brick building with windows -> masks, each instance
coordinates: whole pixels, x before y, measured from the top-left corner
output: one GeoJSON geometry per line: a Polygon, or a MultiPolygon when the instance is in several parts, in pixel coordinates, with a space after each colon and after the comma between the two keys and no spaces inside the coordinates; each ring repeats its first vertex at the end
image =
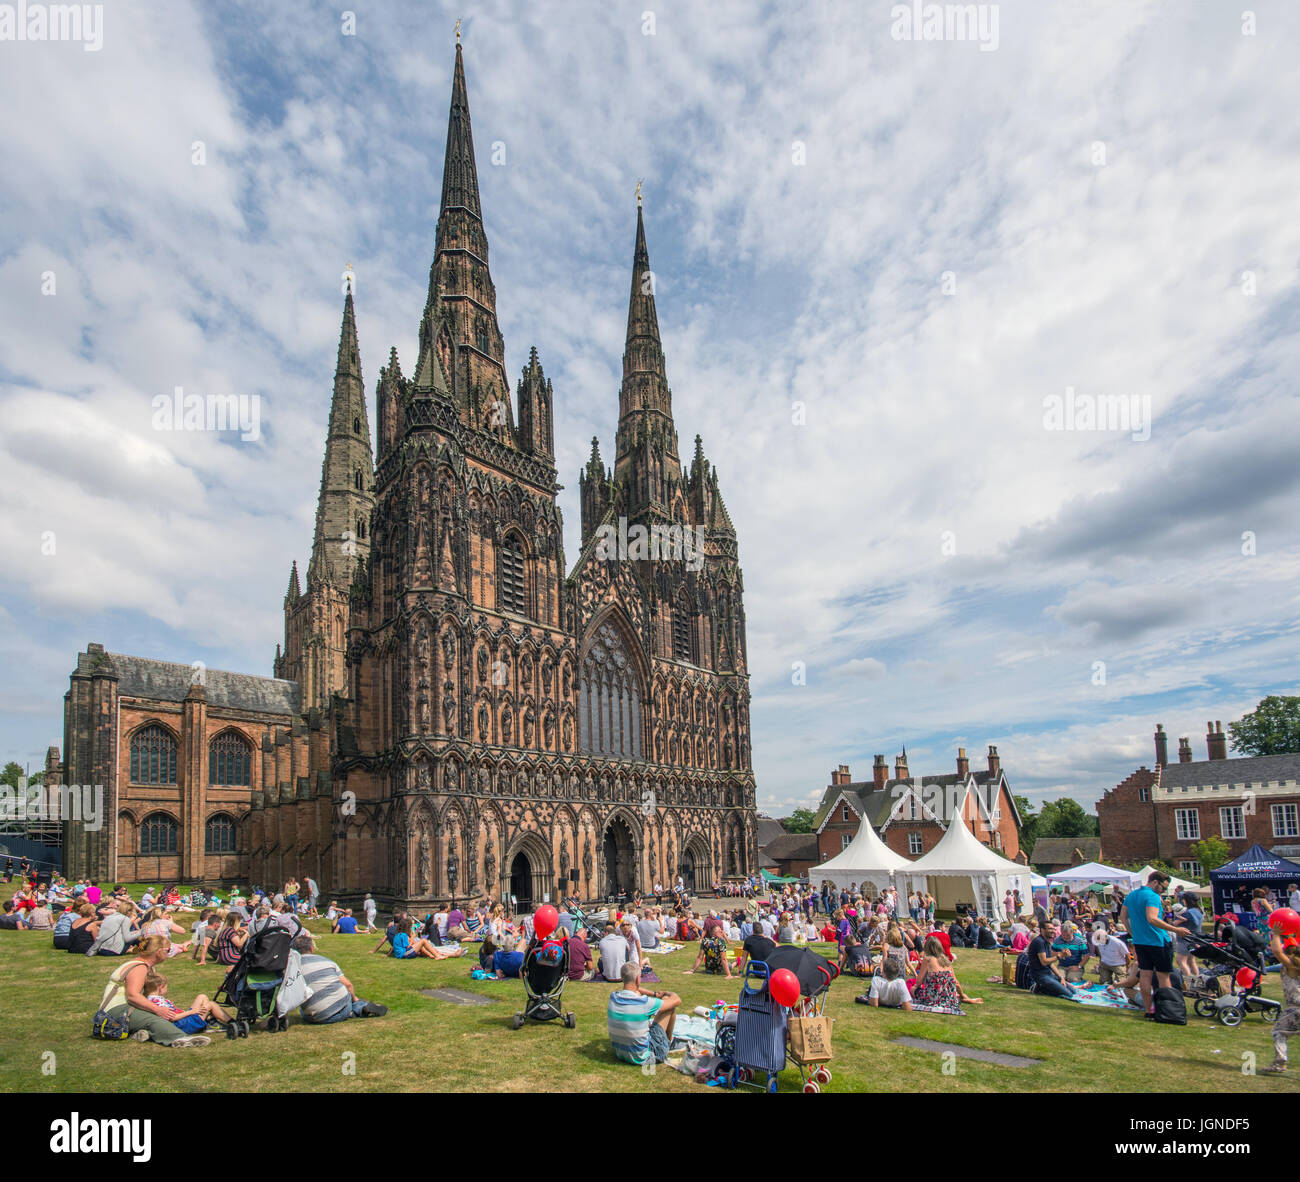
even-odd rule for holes
{"type": "Polygon", "coordinates": [[[983,843],[1010,859],[1024,861],[1019,842],[1020,817],[995,746],[989,746],[986,769],[972,771],[964,747],[958,750],[955,773],[911,777],[905,749],[896,759],[892,777],[883,755],[875,755],[872,781],[853,782],[849,767],[841,764],[833,774],[814,818],[820,862],[826,862],[846,848],[858,831],[861,820],[869,820],[889,847],[904,856],[919,857],[934,848],[947,830],[947,820],[960,809],[969,827],[983,843]]]}
{"type": "Polygon", "coordinates": [[[1211,867],[1201,867],[1190,848],[1204,837],[1222,837],[1234,858],[1256,843],[1285,858],[1300,856],[1300,753],[1229,759],[1221,722],[1207,723],[1207,760],[1194,762],[1189,738],[1179,740],[1178,763],[1168,763],[1168,738],[1162,724],[1155,731],[1156,764],[1154,770],[1142,767],[1110,791],[1097,804],[1102,843],[1111,862],[1136,863],[1160,859],[1192,877],[1203,877],[1211,867]]]}

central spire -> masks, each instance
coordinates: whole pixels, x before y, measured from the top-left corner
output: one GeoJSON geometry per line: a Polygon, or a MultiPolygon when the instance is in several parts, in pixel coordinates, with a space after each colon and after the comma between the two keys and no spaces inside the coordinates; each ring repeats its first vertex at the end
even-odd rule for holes
{"type": "Polygon", "coordinates": [[[444,162],[441,204],[425,314],[421,328],[421,355],[416,371],[416,383],[436,384],[430,375],[437,374],[433,356],[441,323],[446,322],[450,333],[452,371],[445,378],[460,400],[461,419],[473,427],[493,429],[504,439],[512,439],[514,430],[504,358],[504,343],[497,320],[494,286],[490,275],[488,244],[482,218],[462,47],[457,42],[444,162]]]}

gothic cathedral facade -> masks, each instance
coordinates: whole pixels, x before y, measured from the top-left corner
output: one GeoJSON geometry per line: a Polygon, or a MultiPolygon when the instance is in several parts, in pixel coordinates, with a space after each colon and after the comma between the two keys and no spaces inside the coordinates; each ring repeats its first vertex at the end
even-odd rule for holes
{"type": "MultiPolygon", "coordinates": [[[[178,729],[210,691],[175,677],[174,701],[147,697],[173,667],[97,652],[83,655],[70,695],[131,690],[131,732],[114,735],[103,760],[127,834],[159,831],[166,792],[175,789],[179,841],[201,840],[205,814],[218,807],[232,834],[224,861],[179,851],[176,867],[268,884],[310,874],[332,895],[349,898],[367,889],[383,900],[418,908],[437,900],[514,897],[522,907],[571,894],[593,900],[682,878],[695,888],[755,869],[757,856],[743,588],[736,534],[698,435],[689,467],[682,467],[639,198],[613,468],[604,466],[596,439],[580,478],[581,550],[567,574],[554,454],[553,392],[534,348],[511,397],[480,201],[462,52],[458,43],[433,262],[413,373],[405,377],[394,348],[377,379],[373,456],[350,283],[345,300],[311,558],[303,582],[294,564],[285,600],[285,641],[272,678],[220,683],[228,718],[193,739],[178,729]],[[195,759],[135,758],[143,737],[200,753],[195,759]],[[203,743],[248,744],[244,762],[201,758],[203,743]],[[157,770],[187,784],[134,783],[157,770]]],[[[70,706],[65,751],[91,750],[70,706]]],[[[137,859],[130,866],[166,878],[172,863],[137,859]]]]}

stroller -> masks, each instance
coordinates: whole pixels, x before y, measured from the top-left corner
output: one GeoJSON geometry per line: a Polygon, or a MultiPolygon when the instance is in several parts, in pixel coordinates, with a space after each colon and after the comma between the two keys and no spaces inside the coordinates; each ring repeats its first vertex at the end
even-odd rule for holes
{"type": "Polygon", "coordinates": [[[1216,1018],[1227,1027],[1238,1027],[1248,1013],[1260,1013],[1266,1022],[1275,1022],[1281,1013],[1281,1002],[1261,996],[1266,964],[1264,951],[1245,941],[1219,944],[1198,935],[1184,936],[1192,947],[1195,956],[1216,968],[1202,973],[1191,992],[1196,997],[1192,1008],[1199,1016],[1216,1018]],[[1211,980],[1215,988],[1219,987],[1218,976],[1230,973],[1235,982],[1226,994],[1217,997],[1209,986],[1211,980]],[[1249,985],[1242,985],[1234,980],[1244,970],[1251,974],[1249,985]]]}
{"type": "Polygon", "coordinates": [[[518,1030],[523,1026],[525,1019],[544,1022],[561,1019],[567,1028],[576,1028],[576,1014],[561,1010],[561,1000],[569,969],[567,945],[562,941],[550,938],[541,940],[535,938],[526,951],[522,974],[526,992],[525,1009],[512,1017],[512,1028],[518,1030]]]}
{"type": "Polygon", "coordinates": [[[573,935],[577,935],[583,929],[598,939],[603,935],[604,928],[609,919],[609,910],[594,911],[590,914],[584,913],[577,897],[570,897],[565,902],[566,907],[573,920],[573,935]]]}
{"type": "Polygon", "coordinates": [[[277,1016],[277,1000],[288,966],[292,942],[303,929],[295,918],[293,931],[278,924],[267,924],[249,936],[238,960],[230,969],[213,999],[218,1004],[229,1007],[235,1012],[226,1032],[228,1039],[247,1037],[252,1027],[260,1020],[267,1019],[267,1032],[282,1032],[288,1030],[288,1019],[277,1016]]]}

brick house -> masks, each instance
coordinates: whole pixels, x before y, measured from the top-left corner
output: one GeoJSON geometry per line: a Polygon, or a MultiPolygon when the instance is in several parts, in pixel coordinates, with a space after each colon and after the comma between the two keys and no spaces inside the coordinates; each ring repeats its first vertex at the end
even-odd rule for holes
{"type": "Polygon", "coordinates": [[[845,849],[857,832],[862,819],[869,820],[889,847],[906,857],[919,857],[933,849],[947,830],[947,821],[960,809],[969,827],[986,845],[1010,859],[1025,862],[1019,843],[1020,816],[995,747],[989,746],[986,769],[972,772],[965,748],[959,749],[954,773],[911,777],[905,749],[896,759],[892,778],[883,755],[875,755],[872,781],[853,782],[848,765],[840,765],[832,775],[814,819],[820,861],[827,861],[845,849]]]}
{"type": "Polygon", "coordinates": [[[1300,856],[1300,753],[1229,759],[1221,722],[1207,723],[1207,760],[1194,762],[1189,738],[1180,738],[1178,763],[1167,763],[1168,739],[1162,724],[1155,731],[1156,765],[1153,771],[1143,766],[1103,796],[1097,806],[1102,842],[1111,861],[1134,863],[1160,859],[1191,877],[1203,877],[1207,869],[1193,858],[1190,848],[1203,837],[1222,837],[1234,858],[1257,842],[1282,857],[1300,856]]]}

